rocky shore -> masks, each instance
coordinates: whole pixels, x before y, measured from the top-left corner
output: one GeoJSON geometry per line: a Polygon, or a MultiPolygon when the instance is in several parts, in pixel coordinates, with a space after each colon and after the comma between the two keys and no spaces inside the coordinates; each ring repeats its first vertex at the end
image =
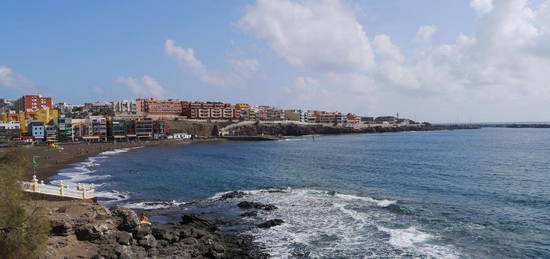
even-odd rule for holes
{"type": "MultiPolygon", "coordinates": [[[[172,258],[268,258],[267,254],[263,253],[260,248],[252,242],[252,237],[246,236],[229,234],[219,230],[219,226],[222,222],[199,215],[183,215],[179,222],[164,224],[151,224],[141,223],[138,214],[132,210],[121,207],[114,207],[109,209],[92,201],[48,201],[44,204],[48,209],[47,215],[50,219],[51,229],[47,252],[42,258],[172,258]]],[[[267,228],[282,224],[282,220],[273,220],[258,225],[259,228],[267,228]]],[[[277,209],[272,206],[250,203],[243,210],[255,208],[266,209],[277,209]]]]}
{"type": "Polygon", "coordinates": [[[340,125],[336,126],[317,124],[280,123],[250,123],[248,124],[234,125],[225,129],[226,136],[257,136],[261,135],[282,136],[298,136],[320,134],[330,135],[341,134],[375,133],[399,132],[410,131],[428,131],[447,130],[470,129],[478,129],[481,127],[468,125],[433,125],[413,126],[383,127],[379,126],[373,127],[345,127],[340,125]]]}

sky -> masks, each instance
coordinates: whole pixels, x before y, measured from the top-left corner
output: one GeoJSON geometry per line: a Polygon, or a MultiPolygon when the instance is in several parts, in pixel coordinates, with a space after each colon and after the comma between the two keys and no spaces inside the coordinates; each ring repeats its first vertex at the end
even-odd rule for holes
{"type": "Polygon", "coordinates": [[[39,93],[53,97],[55,102],[81,104],[86,102],[122,100],[149,97],[195,101],[218,101],[270,105],[282,108],[316,109],[354,113],[367,116],[396,115],[420,121],[443,122],[481,122],[550,121],[550,0],[317,0],[147,1],[32,1],[4,0],[0,8],[0,98],[16,98],[24,94],[39,93]]]}

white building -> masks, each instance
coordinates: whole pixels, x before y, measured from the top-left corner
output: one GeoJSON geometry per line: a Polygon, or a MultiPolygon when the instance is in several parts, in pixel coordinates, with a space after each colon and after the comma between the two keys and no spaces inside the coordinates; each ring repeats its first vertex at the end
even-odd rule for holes
{"type": "Polygon", "coordinates": [[[190,139],[192,136],[190,134],[184,133],[174,133],[173,135],[169,136],[168,135],[168,139],[190,139]]]}
{"type": "Polygon", "coordinates": [[[122,100],[124,101],[116,101],[112,102],[112,105],[115,116],[137,116],[137,103],[138,102],[134,101],[122,100]]]}
{"type": "Polygon", "coordinates": [[[75,105],[64,102],[60,103],[55,104],[55,108],[59,109],[60,113],[64,114],[69,113],[71,113],[75,108],[79,108],[83,106],[84,105],[75,105]]]}
{"type": "Polygon", "coordinates": [[[18,122],[0,122],[0,128],[5,129],[12,130],[16,129],[20,129],[21,127],[20,123],[18,122]]]}

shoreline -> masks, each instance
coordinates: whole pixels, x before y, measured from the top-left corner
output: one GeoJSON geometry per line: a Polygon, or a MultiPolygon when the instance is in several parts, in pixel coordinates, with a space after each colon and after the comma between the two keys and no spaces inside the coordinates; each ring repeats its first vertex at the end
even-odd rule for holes
{"type": "MultiPolygon", "coordinates": [[[[50,148],[46,146],[24,146],[19,147],[26,152],[30,162],[36,155],[39,166],[36,175],[39,180],[44,180],[45,183],[49,183],[49,178],[58,174],[60,170],[66,169],[74,164],[86,161],[88,158],[96,156],[104,152],[121,149],[165,145],[172,145],[232,141],[232,139],[225,137],[212,137],[210,138],[189,139],[169,140],[161,140],[130,142],[121,142],[115,143],[111,142],[97,143],[78,142],[76,143],[63,143],[59,145],[64,149],[56,148],[50,148]]],[[[382,131],[326,133],[316,134],[314,135],[325,135],[329,136],[340,135],[371,134],[396,133],[400,132],[421,131],[435,131],[446,130],[469,129],[474,128],[447,128],[434,127],[423,129],[408,129],[394,130],[396,129],[382,131]]],[[[24,180],[32,180],[33,172],[29,170],[28,174],[23,175],[24,180]]],[[[284,135],[287,137],[306,136],[309,134],[301,135],[291,135],[284,135]]],[[[231,136],[237,138],[241,138],[244,136],[231,136]]],[[[253,142],[258,140],[249,140],[253,142]]]]}
{"type": "MultiPolygon", "coordinates": [[[[132,142],[104,143],[69,143],[61,144],[62,149],[58,148],[50,148],[46,146],[37,146],[19,147],[24,151],[31,162],[34,156],[39,164],[36,175],[39,180],[44,180],[45,183],[49,183],[48,177],[57,175],[60,170],[68,168],[73,164],[86,161],[88,158],[96,156],[104,152],[117,150],[120,149],[166,145],[218,142],[226,140],[219,138],[208,138],[204,139],[184,140],[163,140],[132,142]]],[[[31,180],[34,171],[30,171],[26,174],[22,176],[24,180],[31,180]]]]}

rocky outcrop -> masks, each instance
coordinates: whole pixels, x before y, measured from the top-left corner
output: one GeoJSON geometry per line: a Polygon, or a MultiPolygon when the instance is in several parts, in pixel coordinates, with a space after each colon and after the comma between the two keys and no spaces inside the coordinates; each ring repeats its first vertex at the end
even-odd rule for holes
{"type": "Polygon", "coordinates": [[[50,225],[51,229],[50,234],[56,236],[68,236],[73,233],[74,233],[73,226],[74,228],[73,222],[69,217],[67,214],[63,214],[58,217],[54,218],[50,221],[50,225]]]}
{"type": "Polygon", "coordinates": [[[225,200],[237,198],[241,198],[247,195],[247,194],[241,191],[233,191],[222,195],[220,198],[220,200],[225,200]]]}
{"type": "Polygon", "coordinates": [[[336,125],[314,124],[280,123],[250,123],[239,125],[234,125],[227,127],[226,136],[256,136],[260,135],[283,136],[298,136],[320,134],[327,134],[325,135],[338,134],[365,133],[380,133],[391,132],[414,131],[452,130],[455,129],[475,129],[480,128],[475,126],[461,125],[433,126],[435,125],[426,124],[421,127],[413,126],[406,126],[384,127],[380,126],[366,127],[359,127],[345,126],[341,124],[336,125]]]}
{"type": "Polygon", "coordinates": [[[190,215],[186,215],[182,216],[182,219],[180,223],[184,225],[188,225],[204,229],[213,230],[211,231],[217,230],[217,224],[215,220],[198,215],[192,214],[190,215]]]}
{"type": "Polygon", "coordinates": [[[219,221],[199,215],[183,215],[180,222],[165,224],[141,224],[138,215],[132,210],[120,207],[114,207],[110,211],[100,205],[92,203],[80,203],[72,202],[67,210],[52,210],[49,214],[51,219],[51,231],[52,235],[49,250],[45,258],[61,258],[69,254],[74,255],[67,257],[100,258],[211,258],[267,258],[268,256],[257,247],[249,236],[234,236],[218,230],[219,221]]]}
{"type": "Polygon", "coordinates": [[[276,209],[278,208],[274,205],[270,204],[265,204],[254,202],[247,201],[243,201],[239,203],[238,202],[237,206],[242,209],[261,209],[267,211],[271,211],[276,209]]]}
{"type": "Polygon", "coordinates": [[[120,207],[115,207],[111,210],[112,214],[113,214],[121,218],[123,220],[122,221],[118,227],[121,230],[129,231],[135,228],[140,225],[139,217],[137,215],[134,211],[126,208],[120,207]]]}
{"type": "Polygon", "coordinates": [[[167,120],[168,130],[168,134],[185,132],[188,134],[200,136],[205,137],[213,136],[217,136],[218,132],[218,128],[221,128],[226,126],[232,124],[232,122],[222,121],[215,122],[203,121],[178,120],[167,120]]]}
{"type": "Polygon", "coordinates": [[[246,212],[240,215],[242,217],[255,217],[259,214],[258,213],[257,211],[248,211],[250,212],[246,212]]]}
{"type": "Polygon", "coordinates": [[[283,220],[279,219],[273,219],[265,222],[261,223],[257,225],[258,228],[262,228],[265,229],[280,225],[281,225],[285,222],[283,220]]]}
{"type": "Polygon", "coordinates": [[[102,223],[97,224],[87,224],[78,226],[75,230],[75,234],[78,240],[85,241],[89,241],[106,240],[113,230],[113,225],[102,223]]]}

